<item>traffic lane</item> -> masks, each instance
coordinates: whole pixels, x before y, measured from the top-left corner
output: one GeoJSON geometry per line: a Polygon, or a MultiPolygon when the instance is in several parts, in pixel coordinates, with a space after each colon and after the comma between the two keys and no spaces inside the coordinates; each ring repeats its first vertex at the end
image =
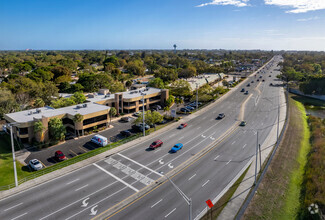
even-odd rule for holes
{"type": "MultiPolygon", "coordinates": [[[[72,158],[76,156],[97,148],[101,147],[90,143],[91,138],[97,134],[92,134],[94,135],[85,136],[75,140],[68,140],[64,143],[59,145],[40,150],[40,151],[33,148],[29,149],[31,153],[25,160],[25,163],[28,164],[29,160],[33,159],[37,159],[41,161],[45,166],[50,166],[58,162],[54,160],[54,152],[59,150],[63,152],[68,158],[72,158]]],[[[122,130],[126,130],[131,128],[131,122],[124,123],[118,122],[112,122],[113,128],[97,133],[109,138],[110,137],[118,135],[122,130]]]]}
{"type": "Polygon", "coordinates": [[[67,175],[30,189],[0,201],[1,212],[0,217],[2,219],[7,219],[2,217],[3,214],[16,217],[16,209],[11,209],[4,212],[10,206],[14,206],[17,201],[23,204],[18,208],[36,216],[44,214],[48,212],[54,211],[62,207],[68,207],[68,204],[72,203],[76,200],[82,198],[84,194],[90,192],[91,193],[101,188],[107,187],[107,182],[113,182],[113,179],[103,175],[99,171],[95,170],[90,166],[88,166],[76,172],[71,173],[71,175],[67,175]]]}

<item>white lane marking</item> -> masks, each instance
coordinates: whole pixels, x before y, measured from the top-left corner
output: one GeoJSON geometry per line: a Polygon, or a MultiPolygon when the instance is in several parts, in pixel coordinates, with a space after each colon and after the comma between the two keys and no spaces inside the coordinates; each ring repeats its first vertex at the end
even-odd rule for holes
{"type": "Polygon", "coordinates": [[[169,162],[168,167],[171,169],[175,167],[170,163],[169,162]]]}
{"type": "Polygon", "coordinates": [[[66,184],[66,185],[70,185],[70,184],[75,182],[79,180],[80,179],[76,179],[67,183],[66,184]]]}
{"type": "Polygon", "coordinates": [[[215,160],[221,156],[219,155],[215,158],[213,159],[215,160]]]}
{"type": "Polygon", "coordinates": [[[185,137],[183,135],[182,138],[181,136],[179,140],[181,140],[185,137]]]}
{"type": "Polygon", "coordinates": [[[189,178],[188,181],[195,177],[197,175],[195,174],[189,178]]]}
{"type": "MultiPolygon", "coordinates": [[[[96,205],[109,198],[116,194],[117,194],[123,190],[128,188],[126,187],[123,188],[110,195],[95,203],[94,205],[96,205]]],[[[78,212],[71,216],[66,219],[67,220],[72,218],[76,216],[77,215],[78,215],[91,207],[90,205],[89,207],[82,210],[83,211],[78,212]]],[[[45,217],[41,218],[43,219],[39,219],[41,220],[47,218],[45,217]]]]}
{"type": "Polygon", "coordinates": [[[129,158],[119,153],[116,154],[136,164],[154,173],[160,176],[164,176],[163,175],[159,173],[154,170],[152,170],[152,169],[141,164],[136,161],[129,158]]]}
{"type": "Polygon", "coordinates": [[[158,162],[160,163],[158,164],[164,164],[164,162],[161,158],[158,162]]]}
{"type": "Polygon", "coordinates": [[[160,199],[160,200],[156,202],[156,203],[151,206],[151,208],[152,208],[162,201],[164,199],[160,199]]]}
{"type": "Polygon", "coordinates": [[[173,134],[168,137],[170,138],[176,135],[177,134],[173,134]]]}
{"type": "Polygon", "coordinates": [[[96,205],[92,207],[91,210],[91,214],[89,215],[94,215],[92,216],[96,215],[98,210],[95,210],[98,205],[96,205]]]}
{"type": "Polygon", "coordinates": [[[88,186],[88,184],[85,185],[81,187],[76,189],[75,191],[78,191],[88,186]]]}
{"type": "Polygon", "coordinates": [[[114,175],[98,165],[94,163],[92,164],[95,166],[99,169],[111,176],[115,179],[127,186],[133,190],[137,192],[138,192],[140,191],[131,185],[127,183],[118,177],[114,175]]]}
{"type": "Polygon", "coordinates": [[[211,180],[207,180],[202,186],[203,187],[211,180]]]}
{"type": "Polygon", "coordinates": [[[11,219],[12,220],[18,219],[19,218],[27,214],[27,212],[25,213],[20,215],[16,217],[11,219]]]}
{"type": "Polygon", "coordinates": [[[244,148],[248,145],[246,144],[242,147],[244,148]]]}
{"type": "Polygon", "coordinates": [[[227,165],[232,161],[230,160],[225,164],[227,165]]]}
{"type": "MultiPolygon", "coordinates": [[[[156,153],[162,150],[160,149],[156,150],[158,149],[154,150],[154,153],[156,153]]],[[[128,166],[129,166],[129,165],[128,164],[128,166]]]]}
{"type": "Polygon", "coordinates": [[[176,208],[175,208],[170,212],[164,217],[166,218],[176,210],[176,208]]]}
{"type": "Polygon", "coordinates": [[[231,145],[235,144],[236,142],[235,140],[231,145]]]}
{"type": "Polygon", "coordinates": [[[11,207],[4,210],[5,211],[7,211],[16,207],[23,204],[24,203],[20,203],[18,204],[17,204],[11,207]]]}
{"type": "Polygon", "coordinates": [[[202,128],[200,127],[196,128],[198,129],[202,128]]]}
{"type": "Polygon", "coordinates": [[[211,136],[210,138],[211,140],[215,140],[215,138],[211,136]]]}

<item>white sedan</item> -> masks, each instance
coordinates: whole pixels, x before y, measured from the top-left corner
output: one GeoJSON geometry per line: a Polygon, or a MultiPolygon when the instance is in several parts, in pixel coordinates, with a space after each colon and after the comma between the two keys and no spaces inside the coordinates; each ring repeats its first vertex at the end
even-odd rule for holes
{"type": "Polygon", "coordinates": [[[36,171],[42,169],[43,167],[42,163],[38,160],[37,159],[33,159],[29,161],[29,165],[31,168],[31,169],[36,171]]]}

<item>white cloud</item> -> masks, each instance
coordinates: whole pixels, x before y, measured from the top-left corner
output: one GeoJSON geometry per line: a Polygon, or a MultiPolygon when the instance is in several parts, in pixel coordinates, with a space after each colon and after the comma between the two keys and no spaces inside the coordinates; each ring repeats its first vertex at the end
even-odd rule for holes
{"type": "Polygon", "coordinates": [[[212,2],[204,3],[197,6],[195,7],[202,7],[210,5],[231,5],[239,7],[243,7],[248,6],[248,1],[250,0],[212,0],[212,2]]]}
{"type": "Polygon", "coordinates": [[[307,18],[297,19],[297,21],[302,22],[304,22],[313,20],[317,20],[320,18],[316,16],[315,17],[311,17],[307,18]]]}
{"type": "Polygon", "coordinates": [[[274,5],[282,7],[287,7],[292,8],[292,9],[285,11],[288,13],[302,13],[310,11],[320,10],[325,9],[325,0],[264,0],[266,5],[274,5]]]}

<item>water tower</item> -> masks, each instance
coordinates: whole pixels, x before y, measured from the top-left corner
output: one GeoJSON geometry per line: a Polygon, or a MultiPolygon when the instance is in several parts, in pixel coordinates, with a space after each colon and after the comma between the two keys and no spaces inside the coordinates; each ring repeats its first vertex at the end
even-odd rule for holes
{"type": "Polygon", "coordinates": [[[177,46],[176,44],[173,45],[174,49],[174,53],[176,54],[176,50],[177,46]]]}

